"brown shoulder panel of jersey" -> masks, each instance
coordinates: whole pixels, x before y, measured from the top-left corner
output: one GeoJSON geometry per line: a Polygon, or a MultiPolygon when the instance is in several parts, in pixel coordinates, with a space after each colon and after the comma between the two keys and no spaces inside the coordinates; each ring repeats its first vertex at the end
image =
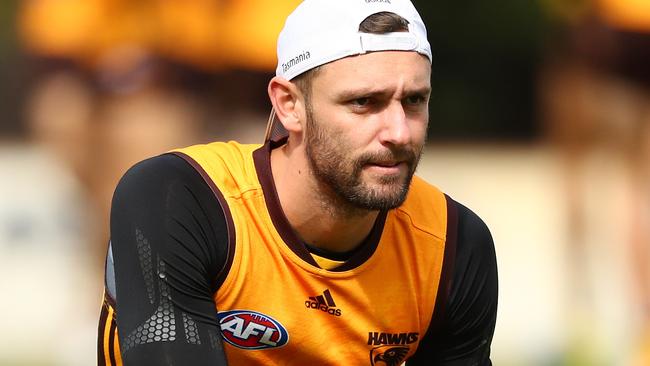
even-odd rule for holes
{"type": "Polygon", "coordinates": [[[283,212],[272,175],[270,160],[271,151],[285,143],[287,139],[271,140],[264,145],[253,152],[253,156],[255,167],[267,206],[268,211],[274,226],[284,241],[291,250],[304,261],[318,268],[318,264],[311,255],[301,240],[294,231],[283,212]]]}
{"type": "Polygon", "coordinates": [[[227,275],[232,265],[234,255],[236,239],[235,236],[235,228],[231,212],[226,200],[222,193],[201,165],[188,155],[178,151],[172,153],[183,159],[189,164],[200,174],[215,196],[221,207],[225,217],[228,231],[228,244],[227,257],[223,267],[219,272],[212,284],[213,291],[217,289],[221,286],[227,275]]]}
{"type": "Polygon", "coordinates": [[[433,335],[440,328],[445,316],[447,302],[448,302],[452,286],[452,282],[455,260],[458,235],[458,211],[457,204],[450,196],[445,195],[447,211],[447,216],[446,237],[443,262],[438,290],[433,316],[429,328],[433,335]]]}

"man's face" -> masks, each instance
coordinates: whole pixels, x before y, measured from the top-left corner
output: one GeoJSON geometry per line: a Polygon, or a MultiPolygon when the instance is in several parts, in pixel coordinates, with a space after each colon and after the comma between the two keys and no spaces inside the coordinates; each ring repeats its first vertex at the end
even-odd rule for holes
{"type": "Polygon", "coordinates": [[[428,103],[430,92],[430,63],[426,58],[414,52],[391,51],[387,52],[378,52],[342,59],[323,66],[312,81],[311,97],[307,107],[307,121],[305,133],[306,153],[312,172],[317,179],[345,202],[356,208],[368,210],[381,210],[395,208],[405,200],[410,182],[419,160],[425,140],[428,121],[428,103]]]}

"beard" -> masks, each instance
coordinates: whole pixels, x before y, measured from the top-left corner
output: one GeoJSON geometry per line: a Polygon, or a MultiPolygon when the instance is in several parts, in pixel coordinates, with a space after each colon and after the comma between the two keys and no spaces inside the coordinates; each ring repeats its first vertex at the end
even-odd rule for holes
{"type": "Polygon", "coordinates": [[[337,203],[343,203],[349,208],[375,211],[392,209],[400,206],[406,199],[411,181],[421,156],[423,144],[415,147],[410,146],[397,146],[381,151],[364,153],[356,157],[352,157],[352,147],[349,141],[336,138],[336,132],[315,120],[311,108],[307,107],[307,127],[305,135],[306,145],[306,154],[312,173],[318,182],[334,194],[337,203]],[[382,175],[376,176],[373,183],[369,178],[363,179],[363,167],[387,161],[396,162],[404,162],[407,167],[407,173],[397,175],[382,175]]]}

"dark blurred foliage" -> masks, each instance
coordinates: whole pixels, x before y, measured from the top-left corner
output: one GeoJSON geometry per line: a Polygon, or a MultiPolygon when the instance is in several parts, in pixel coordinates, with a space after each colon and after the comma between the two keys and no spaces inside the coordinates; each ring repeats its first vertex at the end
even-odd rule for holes
{"type": "Polygon", "coordinates": [[[18,5],[18,0],[4,0],[0,2],[0,137],[12,136],[12,137],[21,135],[24,131],[24,126],[22,122],[22,110],[21,106],[27,92],[26,81],[27,77],[24,65],[25,60],[19,49],[17,42],[15,20],[16,9],[18,5]]]}
{"type": "Polygon", "coordinates": [[[541,62],[542,40],[546,25],[539,2],[527,0],[502,0],[497,2],[484,0],[439,0],[435,1],[413,0],[427,25],[429,38],[433,52],[433,71],[429,139],[434,140],[490,140],[533,139],[538,135],[539,129],[536,110],[536,71],[541,62]]]}

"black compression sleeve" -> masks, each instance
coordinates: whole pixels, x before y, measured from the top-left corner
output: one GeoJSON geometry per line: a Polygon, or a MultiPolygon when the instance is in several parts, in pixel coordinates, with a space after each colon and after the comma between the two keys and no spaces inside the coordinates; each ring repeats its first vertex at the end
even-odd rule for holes
{"type": "Polygon", "coordinates": [[[490,347],[496,321],[498,290],[497,267],[493,239],[485,223],[474,213],[463,205],[456,203],[458,210],[458,234],[456,252],[450,295],[445,310],[445,316],[439,329],[435,330],[431,329],[422,339],[415,355],[407,361],[407,366],[422,365],[461,366],[490,366],[490,347]]]}
{"type": "Polygon", "coordinates": [[[118,185],[114,195],[111,214],[111,240],[114,259],[116,286],[116,312],[120,346],[124,365],[207,365],[226,365],[215,306],[212,296],[215,290],[214,280],[226,261],[228,244],[228,232],[223,210],[215,196],[198,172],[182,159],[172,154],[166,154],[141,162],[128,171],[118,185]]]}

